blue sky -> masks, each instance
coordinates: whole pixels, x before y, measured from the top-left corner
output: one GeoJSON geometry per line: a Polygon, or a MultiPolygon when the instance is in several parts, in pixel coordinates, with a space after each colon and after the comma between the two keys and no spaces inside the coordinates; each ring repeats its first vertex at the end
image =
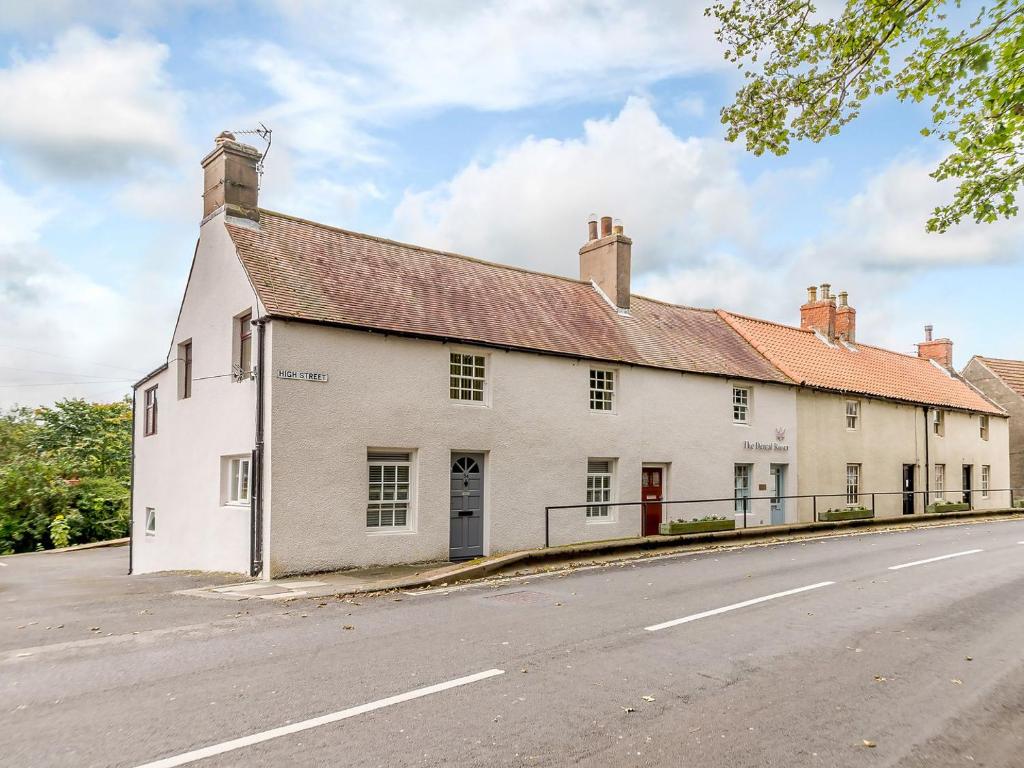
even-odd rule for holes
{"type": "Polygon", "coordinates": [[[928,178],[944,148],[918,132],[929,120],[925,106],[877,100],[837,138],[798,146],[786,157],[754,157],[724,139],[717,115],[740,81],[726,64],[699,3],[603,0],[494,2],[110,2],[0,0],[0,297],[0,405],[44,403],[68,395],[110,400],[127,391],[127,380],[163,361],[197,236],[201,201],[199,161],[219,131],[268,125],[275,131],[260,198],[264,206],[331,224],[574,277],[589,212],[619,217],[634,240],[634,290],[664,299],[795,323],[806,286],[823,282],[848,291],[858,311],[858,339],[911,353],[925,322],[954,339],[958,365],[974,354],[1024,357],[1024,333],[1011,318],[1024,277],[1024,227],[1019,220],[986,226],[967,224],[941,237],[923,232],[928,212],[952,192],[928,178]]]}

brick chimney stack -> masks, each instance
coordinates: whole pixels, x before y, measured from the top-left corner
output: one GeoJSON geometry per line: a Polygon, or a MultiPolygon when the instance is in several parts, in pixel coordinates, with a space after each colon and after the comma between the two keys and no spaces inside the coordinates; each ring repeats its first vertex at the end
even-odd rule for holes
{"type": "Polygon", "coordinates": [[[813,286],[808,288],[808,301],[800,308],[802,329],[816,330],[831,340],[836,339],[836,322],[837,312],[834,298],[831,294],[831,284],[823,283],[820,288],[820,296],[817,288],[813,286]]]}
{"type": "Polygon", "coordinates": [[[933,329],[932,325],[925,325],[925,341],[917,344],[918,356],[925,359],[933,360],[947,368],[953,368],[953,342],[947,338],[933,339],[933,329]]]}
{"type": "Polygon", "coordinates": [[[835,328],[835,332],[838,339],[853,343],[856,341],[856,311],[853,307],[849,306],[848,299],[848,293],[842,290],[839,294],[839,305],[836,311],[835,328]]]}
{"type": "Polygon", "coordinates": [[[222,207],[229,215],[259,221],[258,202],[258,164],[262,155],[256,148],[238,142],[232,133],[225,131],[215,138],[215,147],[201,162],[204,171],[203,214],[204,219],[222,207]]]}
{"type": "Polygon", "coordinates": [[[588,222],[588,242],[579,250],[580,260],[580,280],[595,282],[604,293],[619,309],[628,310],[630,305],[631,239],[623,234],[623,227],[620,221],[605,216],[600,219],[600,234],[596,217],[592,214],[588,222]]]}

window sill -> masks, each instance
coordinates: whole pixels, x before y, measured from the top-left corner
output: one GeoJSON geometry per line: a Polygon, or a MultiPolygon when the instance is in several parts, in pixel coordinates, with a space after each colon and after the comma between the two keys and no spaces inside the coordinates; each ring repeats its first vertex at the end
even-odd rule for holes
{"type": "Polygon", "coordinates": [[[749,421],[745,422],[734,421],[733,426],[741,427],[750,428],[751,425],[749,421]]]}
{"type": "Polygon", "coordinates": [[[414,535],[418,532],[414,529],[403,528],[392,530],[383,530],[371,528],[365,528],[364,531],[368,537],[383,537],[409,535],[414,535]]]}
{"type": "Polygon", "coordinates": [[[490,403],[484,402],[458,400],[449,400],[450,405],[456,406],[478,408],[488,408],[490,403]]]}
{"type": "Polygon", "coordinates": [[[248,509],[252,503],[249,501],[244,502],[225,502],[220,505],[222,508],[237,509],[248,509]]]}
{"type": "Polygon", "coordinates": [[[602,519],[588,518],[586,522],[587,525],[608,525],[618,523],[617,519],[602,519]]]}

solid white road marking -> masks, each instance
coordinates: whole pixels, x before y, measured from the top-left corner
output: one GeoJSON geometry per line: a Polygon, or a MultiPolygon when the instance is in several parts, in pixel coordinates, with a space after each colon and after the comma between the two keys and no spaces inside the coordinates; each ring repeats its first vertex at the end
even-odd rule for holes
{"type": "Polygon", "coordinates": [[[482,672],[400,694],[344,710],[258,733],[141,765],[136,768],[172,768],[252,745],[346,719],[397,704],[504,674],[503,670],[491,669],[482,672]]]}
{"type": "Polygon", "coordinates": [[[979,553],[985,551],[982,549],[974,549],[930,558],[888,567],[888,570],[897,570],[905,568],[944,560],[957,557],[979,553]]]}
{"type": "MultiPolygon", "coordinates": [[[[0,562],[0,567],[8,567],[8,564],[0,562]]],[[[1024,543],[1023,541],[1022,543],[1024,543]]]]}
{"type": "Polygon", "coordinates": [[[826,581],[757,598],[752,599],[670,621],[644,628],[648,631],[657,631],[693,621],[716,615],[757,604],[775,599],[816,589],[834,584],[834,581],[826,581]]]}

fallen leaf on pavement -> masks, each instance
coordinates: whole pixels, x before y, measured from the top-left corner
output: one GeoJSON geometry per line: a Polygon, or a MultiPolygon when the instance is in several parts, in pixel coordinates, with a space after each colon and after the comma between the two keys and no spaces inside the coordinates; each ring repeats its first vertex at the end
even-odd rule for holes
{"type": "Polygon", "coordinates": [[[636,711],[633,707],[621,707],[625,714],[626,713],[632,713],[636,711]]]}
{"type": "Polygon", "coordinates": [[[652,696],[646,695],[641,698],[646,702],[654,702],[655,700],[656,699],[652,696]]]}
{"type": "Polygon", "coordinates": [[[870,740],[863,740],[862,743],[863,746],[869,748],[874,748],[877,746],[875,742],[870,740]]]}
{"type": "Polygon", "coordinates": [[[354,626],[352,625],[343,625],[343,630],[354,630],[354,626]]]}
{"type": "Polygon", "coordinates": [[[956,685],[962,685],[963,681],[959,679],[955,678],[951,680],[952,683],[956,685]]]}

